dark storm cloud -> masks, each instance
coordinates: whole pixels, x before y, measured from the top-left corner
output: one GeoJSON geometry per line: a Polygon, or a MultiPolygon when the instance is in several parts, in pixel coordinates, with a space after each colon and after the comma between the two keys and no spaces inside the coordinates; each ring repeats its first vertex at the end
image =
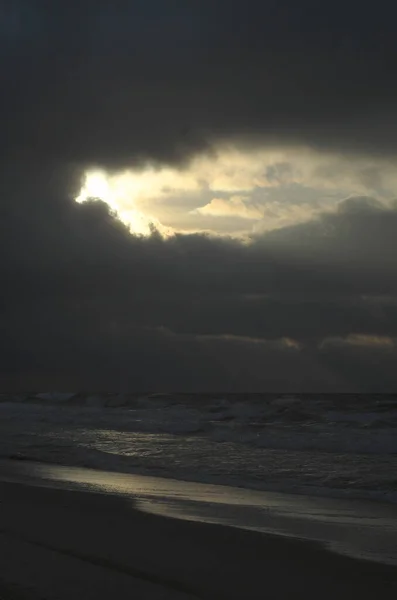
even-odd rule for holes
{"type": "Polygon", "coordinates": [[[317,221],[263,236],[247,246],[230,239],[180,235],[166,241],[155,235],[148,239],[131,236],[127,229],[109,213],[107,206],[98,202],[66,206],[61,219],[47,219],[38,214],[13,216],[12,227],[6,228],[8,254],[2,258],[3,289],[2,300],[2,380],[5,386],[23,374],[23,382],[43,372],[43,381],[74,382],[81,387],[118,388],[264,390],[286,389],[317,390],[386,389],[394,380],[390,347],[387,355],[372,338],[397,338],[397,296],[395,286],[397,271],[397,211],[383,208],[368,198],[346,200],[335,215],[325,214],[317,221]],[[379,361],[388,366],[388,376],[378,381],[379,361]],[[358,382],[359,357],[365,359],[366,369],[358,382]],[[348,339],[351,334],[361,336],[364,344],[349,344],[348,339]],[[349,363],[353,370],[348,378],[349,363]]]}
{"type": "MultiPolygon", "coordinates": [[[[371,336],[396,336],[397,212],[365,199],[346,201],[335,215],[323,215],[319,220],[262,236],[245,245],[230,239],[211,239],[202,235],[142,239],[132,236],[102,203],[73,204],[82,170],[94,164],[114,168],[142,161],[180,162],[226,138],[245,144],[308,142],[317,147],[395,154],[396,107],[394,8],[379,1],[375,10],[349,0],[320,6],[313,2],[166,2],[150,0],[135,2],[16,0],[3,3],[0,10],[0,235],[1,305],[0,380],[2,387],[55,387],[259,390],[377,389],[395,385],[393,352],[371,343],[371,336]],[[349,344],[349,334],[367,336],[367,345],[349,344]]],[[[288,175],[281,167],[271,175],[277,182],[288,175]]]]}
{"type": "Polygon", "coordinates": [[[263,140],[305,142],[328,147],[353,148],[369,151],[395,152],[397,86],[395,82],[396,39],[394,29],[396,10],[391,2],[378,2],[376,10],[355,0],[337,1],[321,6],[309,0],[226,2],[161,2],[157,0],[108,2],[104,0],[54,3],[43,0],[12,1],[3,10],[1,37],[1,113],[4,121],[2,135],[3,155],[16,158],[124,165],[142,157],[162,161],[180,160],[222,137],[243,137],[250,143],[263,140]]]}

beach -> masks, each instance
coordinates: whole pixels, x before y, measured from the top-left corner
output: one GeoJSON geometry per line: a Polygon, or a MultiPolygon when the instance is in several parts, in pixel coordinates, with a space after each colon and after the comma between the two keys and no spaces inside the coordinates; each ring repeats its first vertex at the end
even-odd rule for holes
{"type": "Polygon", "coordinates": [[[214,600],[264,598],[370,598],[394,598],[397,591],[397,567],[394,563],[395,517],[397,513],[395,506],[379,503],[356,503],[352,500],[315,499],[313,505],[303,497],[258,492],[138,476],[2,460],[0,467],[0,554],[0,598],[64,599],[69,598],[206,598],[214,600]],[[368,559],[368,546],[372,535],[377,549],[372,561],[368,559]]]}

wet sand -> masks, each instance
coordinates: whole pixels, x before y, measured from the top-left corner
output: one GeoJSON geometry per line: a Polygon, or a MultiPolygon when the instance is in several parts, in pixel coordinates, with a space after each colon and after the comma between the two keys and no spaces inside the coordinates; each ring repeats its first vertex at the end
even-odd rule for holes
{"type": "Polygon", "coordinates": [[[1,481],[0,489],[0,598],[59,599],[82,598],[86,600],[107,598],[178,599],[197,598],[223,600],[264,598],[268,599],[301,598],[397,598],[397,567],[347,557],[331,552],[318,543],[216,524],[180,519],[142,511],[134,494],[115,495],[95,492],[87,488],[83,491],[58,487],[42,487],[32,484],[1,481]]]}

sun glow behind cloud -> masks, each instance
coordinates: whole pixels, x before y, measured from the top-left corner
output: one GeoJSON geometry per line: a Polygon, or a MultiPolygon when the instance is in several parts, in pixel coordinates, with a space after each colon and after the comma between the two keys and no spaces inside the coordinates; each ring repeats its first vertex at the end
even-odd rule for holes
{"type": "Polygon", "coordinates": [[[198,155],[183,167],[171,166],[155,167],[149,164],[139,170],[133,168],[119,172],[91,171],[86,173],[83,186],[76,200],[81,203],[91,198],[98,198],[107,203],[130,228],[134,234],[149,236],[154,226],[164,237],[180,232],[204,232],[240,236],[254,235],[308,221],[325,211],[335,211],[339,202],[348,196],[363,195],[384,199],[395,197],[397,186],[394,166],[378,160],[317,153],[305,148],[262,149],[250,150],[233,147],[219,147],[213,155],[198,155]]]}
{"type": "Polygon", "coordinates": [[[79,203],[85,202],[90,199],[99,199],[105,202],[114,211],[115,211],[121,220],[130,227],[132,233],[147,236],[151,234],[154,228],[163,235],[170,235],[173,233],[171,229],[163,226],[156,218],[143,213],[134,206],[134,193],[141,191],[142,184],[139,179],[135,180],[133,175],[127,174],[112,177],[103,171],[86,172],[84,185],[75,200],[79,203]]]}

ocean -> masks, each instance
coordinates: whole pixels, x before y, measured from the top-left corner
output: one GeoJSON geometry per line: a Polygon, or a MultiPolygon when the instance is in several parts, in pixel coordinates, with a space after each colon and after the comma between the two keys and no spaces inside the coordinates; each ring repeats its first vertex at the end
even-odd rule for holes
{"type": "Polygon", "coordinates": [[[183,480],[222,484],[254,489],[290,492],[333,497],[352,497],[397,502],[397,395],[327,394],[111,394],[45,392],[0,395],[0,457],[86,467],[118,472],[147,474],[183,480]]]}

